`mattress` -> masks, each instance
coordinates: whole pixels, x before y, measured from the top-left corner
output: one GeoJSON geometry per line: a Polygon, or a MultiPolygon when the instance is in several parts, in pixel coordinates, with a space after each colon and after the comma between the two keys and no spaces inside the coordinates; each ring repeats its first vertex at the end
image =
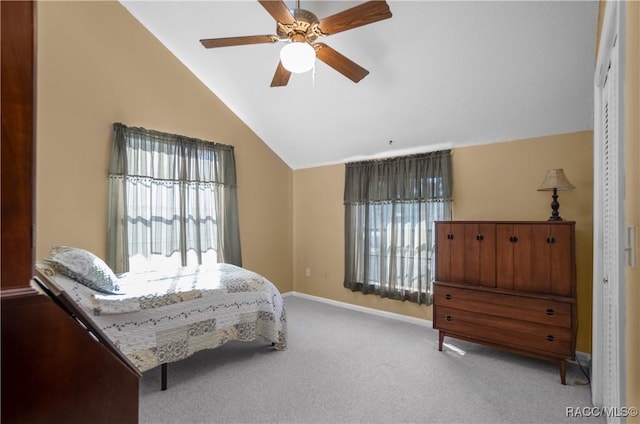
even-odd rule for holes
{"type": "Polygon", "coordinates": [[[222,263],[209,266],[186,267],[164,271],[122,274],[119,278],[120,294],[104,294],[91,289],[66,276],[49,269],[42,270],[84,310],[111,340],[142,373],[161,364],[178,361],[204,349],[216,348],[231,340],[249,341],[261,338],[272,343],[276,350],[285,350],[287,343],[287,320],[282,298],[277,288],[268,280],[259,274],[237,266],[222,263]]]}

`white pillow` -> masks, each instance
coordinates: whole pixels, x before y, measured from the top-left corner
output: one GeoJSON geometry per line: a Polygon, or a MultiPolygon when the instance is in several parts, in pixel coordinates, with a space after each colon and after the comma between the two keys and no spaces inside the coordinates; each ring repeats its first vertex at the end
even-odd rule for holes
{"type": "Polygon", "coordinates": [[[96,291],[109,294],[119,294],[118,278],[116,276],[106,263],[92,253],[83,249],[66,246],[56,246],[50,249],[49,255],[42,260],[57,271],[96,291]]]}

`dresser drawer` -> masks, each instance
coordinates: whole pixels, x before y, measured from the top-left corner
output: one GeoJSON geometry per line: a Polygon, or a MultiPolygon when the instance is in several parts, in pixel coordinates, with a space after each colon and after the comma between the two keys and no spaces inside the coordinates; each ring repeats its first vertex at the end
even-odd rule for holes
{"type": "Polygon", "coordinates": [[[558,327],[571,328],[572,324],[572,303],[555,300],[542,296],[538,297],[522,296],[515,294],[506,294],[454,287],[438,284],[434,284],[434,305],[461,310],[479,313],[492,316],[536,323],[558,327]]]}
{"type": "Polygon", "coordinates": [[[516,348],[532,350],[565,356],[572,357],[572,333],[570,328],[551,326],[479,313],[438,306],[434,310],[434,328],[448,332],[457,333],[462,335],[466,334],[475,339],[481,339],[493,343],[497,343],[516,348]]]}

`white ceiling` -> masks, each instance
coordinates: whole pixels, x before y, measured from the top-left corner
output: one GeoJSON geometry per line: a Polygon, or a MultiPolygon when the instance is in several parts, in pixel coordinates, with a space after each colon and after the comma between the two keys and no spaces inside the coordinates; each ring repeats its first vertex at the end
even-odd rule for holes
{"type": "MultiPolygon", "coordinates": [[[[279,59],[280,43],[205,49],[199,39],[249,35],[275,34],[275,21],[257,1],[125,1],[121,3],[242,120],[293,169],[470,145],[505,141],[593,129],[593,82],[598,1],[388,1],[393,18],[319,39],[371,72],[356,84],[318,60],[314,73],[293,74],[287,87],[269,88],[279,59]]],[[[357,1],[302,1],[301,8],[311,11],[320,19],[361,3],[357,1]]],[[[288,0],[287,5],[292,9],[296,2],[288,0]]]]}

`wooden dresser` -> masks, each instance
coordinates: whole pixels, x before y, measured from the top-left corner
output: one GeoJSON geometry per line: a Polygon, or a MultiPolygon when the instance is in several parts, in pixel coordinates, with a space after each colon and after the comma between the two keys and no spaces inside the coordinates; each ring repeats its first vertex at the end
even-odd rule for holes
{"type": "Polygon", "coordinates": [[[450,336],[558,363],[562,385],[566,382],[566,359],[575,360],[576,326],[575,227],[575,222],[442,221],[436,223],[436,271],[433,306],[433,328],[439,330],[439,350],[442,350],[444,336],[450,336]]]}

